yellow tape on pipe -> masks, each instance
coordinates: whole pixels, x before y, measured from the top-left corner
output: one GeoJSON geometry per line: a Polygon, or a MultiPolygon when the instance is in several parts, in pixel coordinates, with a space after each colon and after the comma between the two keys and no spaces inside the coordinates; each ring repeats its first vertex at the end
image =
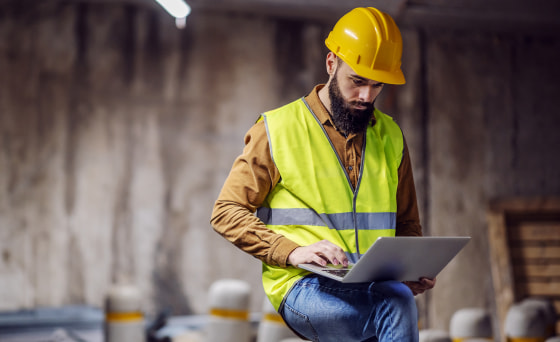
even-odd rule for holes
{"type": "Polygon", "coordinates": [[[210,311],[210,315],[222,318],[224,318],[242,320],[248,320],[249,318],[249,314],[247,310],[222,309],[216,308],[212,308],[210,311]]]}
{"type": "Polygon", "coordinates": [[[107,312],[106,315],[106,321],[111,322],[124,322],[141,321],[143,318],[143,314],[140,312],[107,312]]]}
{"type": "Polygon", "coordinates": [[[507,341],[510,342],[544,342],[546,339],[546,337],[507,337],[507,341]]]}

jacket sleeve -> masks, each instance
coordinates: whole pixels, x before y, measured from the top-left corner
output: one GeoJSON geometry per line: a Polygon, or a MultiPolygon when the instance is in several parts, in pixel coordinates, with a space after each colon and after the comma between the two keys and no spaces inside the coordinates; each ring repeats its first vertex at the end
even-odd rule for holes
{"type": "Polygon", "coordinates": [[[396,236],[422,236],[422,228],[420,223],[416,193],[408,147],[404,141],[403,158],[400,166],[398,172],[399,179],[397,191],[397,211],[396,236]]]}
{"type": "Polygon", "coordinates": [[[271,189],[275,186],[280,177],[279,173],[271,158],[264,120],[261,120],[252,127],[245,136],[245,147],[241,155],[236,158],[214,206],[211,221],[214,230],[239,248],[266,263],[272,265],[286,267],[288,255],[299,245],[285,237],[268,229],[264,223],[254,215],[256,209],[260,207],[271,189]]]}

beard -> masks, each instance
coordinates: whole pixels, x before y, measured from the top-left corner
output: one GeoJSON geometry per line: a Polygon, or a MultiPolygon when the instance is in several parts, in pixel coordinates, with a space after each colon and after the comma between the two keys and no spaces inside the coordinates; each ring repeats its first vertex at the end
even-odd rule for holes
{"type": "Polygon", "coordinates": [[[338,85],[336,73],[335,74],[328,88],[329,97],[331,102],[331,115],[336,128],[345,133],[346,135],[365,131],[369,123],[373,117],[374,105],[375,100],[371,103],[368,103],[360,101],[347,101],[343,96],[338,85]],[[356,105],[362,105],[366,107],[365,109],[361,110],[351,107],[356,105]]]}

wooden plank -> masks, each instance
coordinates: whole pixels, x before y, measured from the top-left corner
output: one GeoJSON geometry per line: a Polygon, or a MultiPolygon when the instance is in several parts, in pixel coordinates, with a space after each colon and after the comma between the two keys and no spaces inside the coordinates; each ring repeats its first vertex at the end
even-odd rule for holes
{"type": "Polygon", "coordinates": [[[492,201],[490,204],[490,210],[495,213],[502,213],[503,215],[514,214],[523,214],[529,212],[535,212],[539,213],[546,212],[551,212],[560,213],[560,197],[535,197],[531,198],[525,197],[515,197],[513,198],[501,199],[492,201]]]}
{"type": "Polygon", "coordinates": [[[555,297],[560,296],[560,281],[552,281],[550,282],[521,282],[517,283],[518,293],[523,297],[540,296],[551,297],[555,297]]]}
{"type": "Polygon", "coordinates": [[[560,259],[560,246],[544,246],[540,247],[528,246],[530,247],[525,246],[523,247],[511,247],[511,255],[513,259],[523,259],[521,260],[530,259],[538,259],[542,258],[547,259],[560,259]]]}
{"type": "Polygon", "coordinates": [[[488,214],[489,241],[491,265],[498,323],[500,329],[496,334],[499,341],[507,341],[503,333],[505,317],[509,308],[513,303],[526,297],[537,296],[544,296],[554,299],[556,309],[560,314],[560,282],[556,281],[560,262],[559,251],[560,229],[560,197],[546,197],[524,198],[518,197],[504,200],[497,200],[490,203],[488,214]],[[544,278],[550,282],[541,282],[544,278]]]}
{"type": "Polygon", "coordinates": [[[514,273],[515,275],[519,275],[523,277],[534,277],[545,276],[560,277],[560,264],[517,264],[513,263],[514,273]]]}
{"type": "Polygon", "coordinates": [[[560,223],[556,222],[522,222],[517,226],[513,226],[508,228],[509,237],[511,241],[520,241],[518,240],[527,241],[539,241],[543,240],[548,241],[560,241],[560,223]]]}

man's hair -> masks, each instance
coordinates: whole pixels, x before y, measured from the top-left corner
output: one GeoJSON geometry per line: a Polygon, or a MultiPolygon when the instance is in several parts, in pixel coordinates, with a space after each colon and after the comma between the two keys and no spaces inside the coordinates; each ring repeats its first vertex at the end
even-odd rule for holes
{"type": "Polygon", "coordinates": [[[337,60],[337,67],[339,67],[343,61],[342,60],[341,58],[335,55],[335,56],[337,60]]]}

